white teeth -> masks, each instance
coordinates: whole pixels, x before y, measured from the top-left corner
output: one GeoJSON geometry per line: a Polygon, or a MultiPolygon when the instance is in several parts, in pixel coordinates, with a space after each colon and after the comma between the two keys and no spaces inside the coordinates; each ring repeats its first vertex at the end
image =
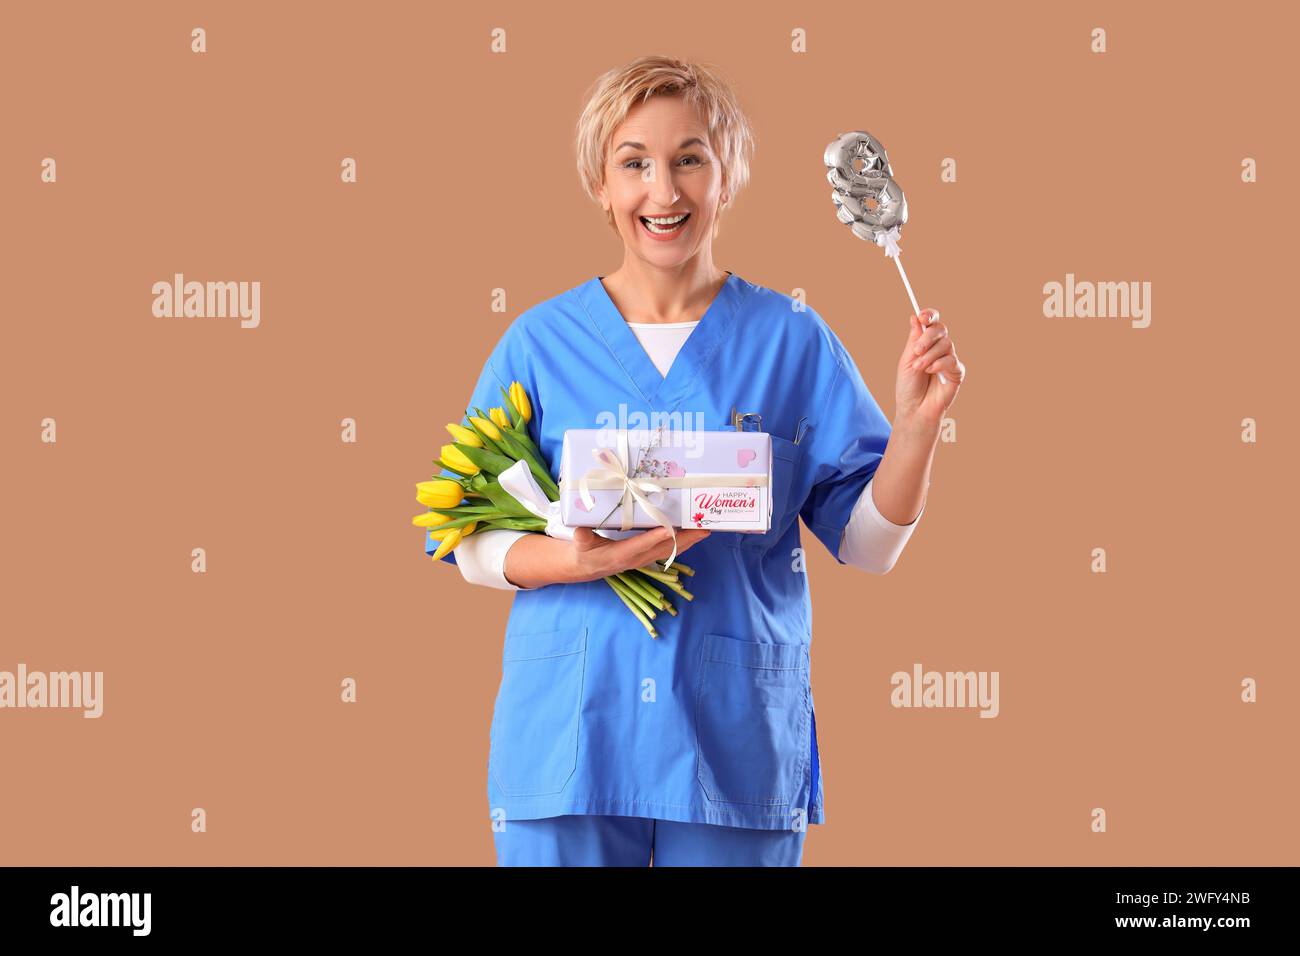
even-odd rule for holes
{"type": "Polygon", "coordinates": [[[686,218],[688,214],[682,214],[675,217],[641,217],[646,224],[646,228],[653,234],[667,235],[676,231],[676,227],[686,218]]]}

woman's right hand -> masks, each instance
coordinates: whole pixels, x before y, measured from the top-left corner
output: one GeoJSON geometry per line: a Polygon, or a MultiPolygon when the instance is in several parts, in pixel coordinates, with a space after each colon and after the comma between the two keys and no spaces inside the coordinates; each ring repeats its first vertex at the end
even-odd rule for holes
{"type": "MultiPolygon", "coordinates": [[[[576,583],[597,580],[626,570],[645,566],[656,560],[666,560],[672,551],[671,535],[665,528],[656,528],[618,540],[598,536],[591,528],[576,528],[573,540],[567,540],[536,533],[524,533],[508,549],[503,570],[507,580],[518,587],[532,589],[556,583],[576,583]]],[[[689,529],[677,531],[677,550],[678,556],[711,533],[706,530],[689,529]]]]}
{"type": "MultiPolygon", "coordinates": [[[[574,569],[580,581],[595,580],[620,572],[645,566],[656,560],[666,560],[672,552],[671,532],[661,526],[617,541],[598,535],[589,527],[576,528],[572,542],[574,569]]],[[[707,529],[683,529],[677,531],[677,556],[711,534],[707,529]]]]}

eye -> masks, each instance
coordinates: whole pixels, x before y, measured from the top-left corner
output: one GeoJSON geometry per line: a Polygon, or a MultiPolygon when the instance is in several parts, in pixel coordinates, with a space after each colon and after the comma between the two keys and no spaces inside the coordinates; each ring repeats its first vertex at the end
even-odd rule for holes
{"type": "MultiPolygon", "coordinates": [[[[629,169],[642,169],[641,162],[643,161],[639,160],[630,160],[621,164],[620,168],[629,169]]],[[[681,158],[684,160],[693,160],[692,165],[702,165],[702,160],[696,154],[690,154],[681,158]]]]}

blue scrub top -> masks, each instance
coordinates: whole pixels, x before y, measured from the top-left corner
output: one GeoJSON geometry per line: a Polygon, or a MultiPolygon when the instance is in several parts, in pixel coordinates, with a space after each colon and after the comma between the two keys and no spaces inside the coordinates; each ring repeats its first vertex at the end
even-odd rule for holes
{"type": "MultiPolygon", "coordinates": [[[[698,573],[682,579],[694,601],[669,594],[679,615],[658,614],[654,640],[603,580],[515,591],[504,638],[502,672],[490,733],[488,803],[494,818],[533,819],[566,814],[613,814],[766,829],[824,822],[823,787],[810,682],[811,605],[797,516],[835,557],[852,509],[882,458],[891,427],[843,344],[816,311],[732,273],[677,355],[666,377],[660,374],[596,276],[520,314],[507,329],[484,366],[467,408],[503,405],[500,389],[518,379],[534,402],[530,431],[557,480],[563,434],[567,428],[630,427],[731,428],[730,411],[758,412],[773,444],[773,526],[767,534],[714,533],[681,556],[698,573]],[[808,419],[801,440],[794,442],[800,418],[808,419]]],[[[426,535],[426,555],[439,544],[426,535]]]]}

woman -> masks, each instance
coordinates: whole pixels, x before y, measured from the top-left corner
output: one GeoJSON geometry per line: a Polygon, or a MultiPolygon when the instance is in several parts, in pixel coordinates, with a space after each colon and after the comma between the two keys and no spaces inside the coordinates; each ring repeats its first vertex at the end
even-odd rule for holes
{"type": "Polygon", "coordinates": [[[599,79],[578,123],[578,165],[587,194],[599,201],[624,245],[623,265],[523,312],[496,343],[467,408],[500,405],[500,388],[518,380],[535,401],[530,429],[556,475],[564,431],[640,414],[675,415],[708,431],[734,428],[733,413],[758,413],[772,443],[773,499],[771,531],[762,534],[678,530],[677,554],[690,550],[692,600],[651,639],[601,577],[668,558],[674,544],[663,528],[615,540],[578,528],[572,541],[505,530],[469,535],[452,554],[469,581],[515,590],[491,732],[488,792],[500,865],[757,865],[799,865],[807,823],[824,823],[823,792],[809,673],[812,610],[800,546],[799,517],[837,560],[880,573],[888,572],[922,513],[940,422],[966,372],[936,311],[913,317],[897,373],[894,421],[888,422],[839,339],[815,311],[715,266],[712,247],[720,215],[746,183],[754,137],[730,87],[708,68],[658,56],[641,58],[599,79]]]}

